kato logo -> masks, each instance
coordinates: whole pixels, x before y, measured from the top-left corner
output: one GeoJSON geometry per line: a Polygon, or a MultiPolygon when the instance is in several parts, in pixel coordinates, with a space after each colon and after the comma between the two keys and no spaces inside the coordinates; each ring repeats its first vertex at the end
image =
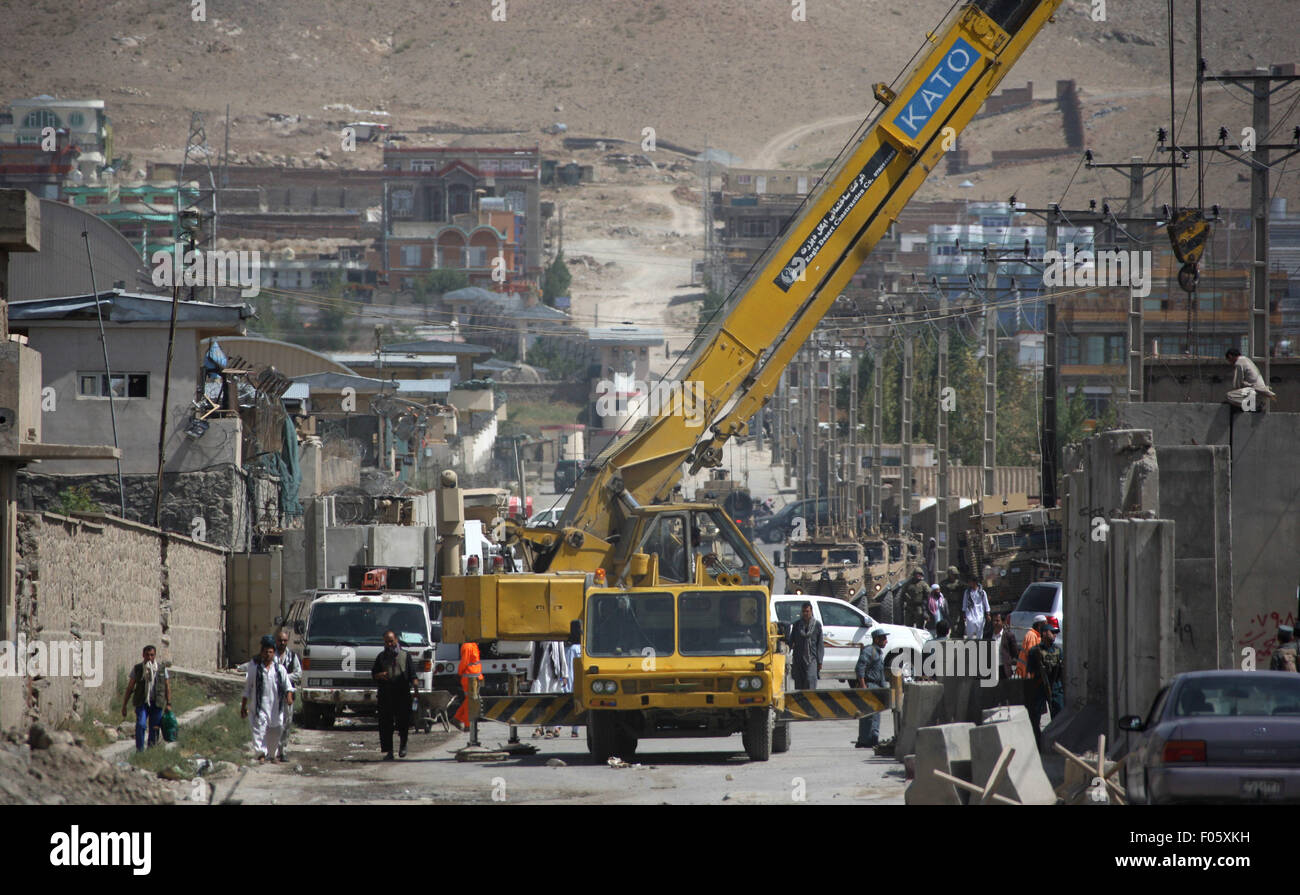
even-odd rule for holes
{"type": "Polygon", "coordinates": [[[958,38],[916,93],[893,119],[893,124],[909,137],[916,139],[935,113],[981,56],[966,40],[958,38]]]}

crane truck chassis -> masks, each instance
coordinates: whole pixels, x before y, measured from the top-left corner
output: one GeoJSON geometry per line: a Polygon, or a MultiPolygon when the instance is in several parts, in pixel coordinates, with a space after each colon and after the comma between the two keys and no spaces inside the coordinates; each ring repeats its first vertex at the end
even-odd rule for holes
{"type": "MultiPolygon", "coordinates": [[[[586,464],[557,527],[510,529],[529,572],[442,577],[445,637],[456,642],[505,640],[582,641],[584,652],[571,694],[472,700],[475,716],[519,725],[539,714],[587,724],[590,749],[598,759],[633,750],[641,737],[726,735],[740,729],[750,758],[760,761],[789,744],[788,727],[778,736],[778,725],[795,720],[852,718],[885,708],[888,690],[786,690],[784,629],[767,619],[773,571],[717,506],[670,503],[686,465],[692,473],[721,465],[724,442],[747,432],[749,419],[772,397],[782,372],[933,168],[1064,0],[971,0],[928,35],[920,60],[897,88],[880,83],[872,90],[882,108],[829,172],[715,322],[708,323],[679,379],[703,386],[706,429],[702,440],[696,414],[685,414],[679,393],[586,464]],[[722,656],[720,639],[697,650],[689,638],[724,626],[750,629],[749,640],[762,642],[722,656]],[[607,613],[622,614],[629,639],[606,645],[607,613]]],[[[456,475],[444,472],[438,524],[444,543],[443,568],[458,569],[456,475]]]]}

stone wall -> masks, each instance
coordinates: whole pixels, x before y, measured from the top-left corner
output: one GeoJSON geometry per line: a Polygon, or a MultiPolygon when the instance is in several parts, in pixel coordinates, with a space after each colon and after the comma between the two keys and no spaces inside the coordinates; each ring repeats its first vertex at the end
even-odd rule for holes
{"type": "MultiPolygon", "coordinates": [[[[204,471],[164,474],[163,530],[192,535],[199,534],[196,519],[202,518],[202,541],[231,550],[248,550],[250,525],[265,511],[265,484],[257,481],[253,489],[255,502],[250,506],[250,491],[244,473],[233,465],[223,464],[204,471]]],[[[27,511],[60,511],[59,495],[65,488],[86,486],[91,498],[106,511],[116,513],[120,504],[116,475],[50,475],[21,471],[18,476],[20,508],[27,511]]],[[[126,514],[129,519],[152,521],[156,487],[156,475],[123,475],[126,514]]]]}
{"type": "Polygon", "coordinates": [[[119,673],[129,672],[146,644],[157,645],[161,661],[178,666],[216,670],[224,663],[225,550],[135,523],[104,516],[71,518],[51,513],[22,513],[19,518],[16,636],[27,641],[102,643],[103,664],[98,687],[81,676],[0,677],[0,729],[20,722],[26,710],[56,725],[72,712],[111,709],[119,673]]]}

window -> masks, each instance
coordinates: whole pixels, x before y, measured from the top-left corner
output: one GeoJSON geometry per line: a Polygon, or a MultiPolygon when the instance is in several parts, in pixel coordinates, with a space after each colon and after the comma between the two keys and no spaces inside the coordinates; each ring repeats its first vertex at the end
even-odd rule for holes
{"type": "Polygon", "coordinates": [[[740,233],[741,237],[770,237],[773,231],[772,222],[766,219],[745,219],[740,222],[740,233]]]}
{"type": "Polygon", "coordinates": [[[863,621],[849,606],[827,600],[818,600],[823,625],[858,628],[867,626],[863,621]]]}
{"type": "Polygon", "coordinates": [[[42,109],[29,113],[24,119],[22,127],[27,128],[41,129],[45,127],[50,127],[59,128],[62,126],[57,116],[51,111],[42,109]]]}
{"type": "Polygon", "coordinates": [[[599,594],[589,598],[587,612],[587,657],[641,657],[645,655],[670,656],[674,651],[674,599],[670,593],[633,593],[623,594],[599,594]]]}
{"type": "Polygon", "coordinates": [[[488,266],[488,261],[487,248],[482,246],[472,246],[468,248],[469,258],[469,262],[466,267],[477,268],[483,268],[488,266]]]}
{"type": "Polygon", "coordinates": [[[407,267],[417,267],[420,265],[421,253],[421,247],[418,245],[406,245],[401,247],[402,266],[407,267]]]}
{"type": "Polygon", "coordinates": [[[752,183],[752,175],[737,175],[737,183],[743,185],[747,185],[752,183]]]}
{"type": "Polygon", "coordinates": [[[762,592],[723,593],[712,591],[686,591],[679,598],[680,650],[682,655],[732,656],[761,655],[766,651],[766,621],[764,617],[765,599],[762,592]]]}
{"type": "Polygon", "coordinates": [[[413,203],[413,194],[412,190],[406,189],[393,190],[390,197],[391,208],[391,212],[394,217],[404,217],[408,216],[412,213],[413,203]]]}
{"type": "Polygon", "coordinates": [[[79,128],[84,124],[84,117],[82,113],[77,111],[74,111],[69,114],[68,119],[69,125],[70,127],[79,128]]]}
{"type": "Polygon", "coordinates": [[[149,398],[149,373],[114,373],[111,377],[111,389],[109,376],[102,373],[78,373],[78,396],[83,397],[106,398],[149,398]]]}

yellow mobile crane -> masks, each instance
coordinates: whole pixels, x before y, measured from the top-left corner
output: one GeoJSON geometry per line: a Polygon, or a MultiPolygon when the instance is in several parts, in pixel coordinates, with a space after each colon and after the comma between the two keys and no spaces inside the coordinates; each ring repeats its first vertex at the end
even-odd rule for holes
{"type": "Polygon", "coordinates": [[[746,433],[747,421],[770,398],[785,367],[935,165],[1055,12],[1062,0],[974,0],[952,10],[922,49],[919,62],[897,88],[875,84],[880,110],[809,197],[801,213],[770,247],[718,322],[707,327],[678,382],[703,384],[706,430],[699,427],[699,413],[686,414],[681,389],[670,390],[658,413],[643,419],[586,466],[557,528],[519,529],[517,543],[531,572],[442,577],[444,638],[450,642],[581,641],[572,696],[483,698],[476,707],[488,719],[523,725],[586,723],[589,747],[597,759],[631,756],[641,738],[742,734],[748,756],[757,761],[790,748],[789,721],[855,717],[887,707],[888,690],[786,690],[785,622],[776,621],[769,601],[773,570],[717,505],[671,503],[685,463],[692,472],[720,465],[725,440],[746,433]]]}

